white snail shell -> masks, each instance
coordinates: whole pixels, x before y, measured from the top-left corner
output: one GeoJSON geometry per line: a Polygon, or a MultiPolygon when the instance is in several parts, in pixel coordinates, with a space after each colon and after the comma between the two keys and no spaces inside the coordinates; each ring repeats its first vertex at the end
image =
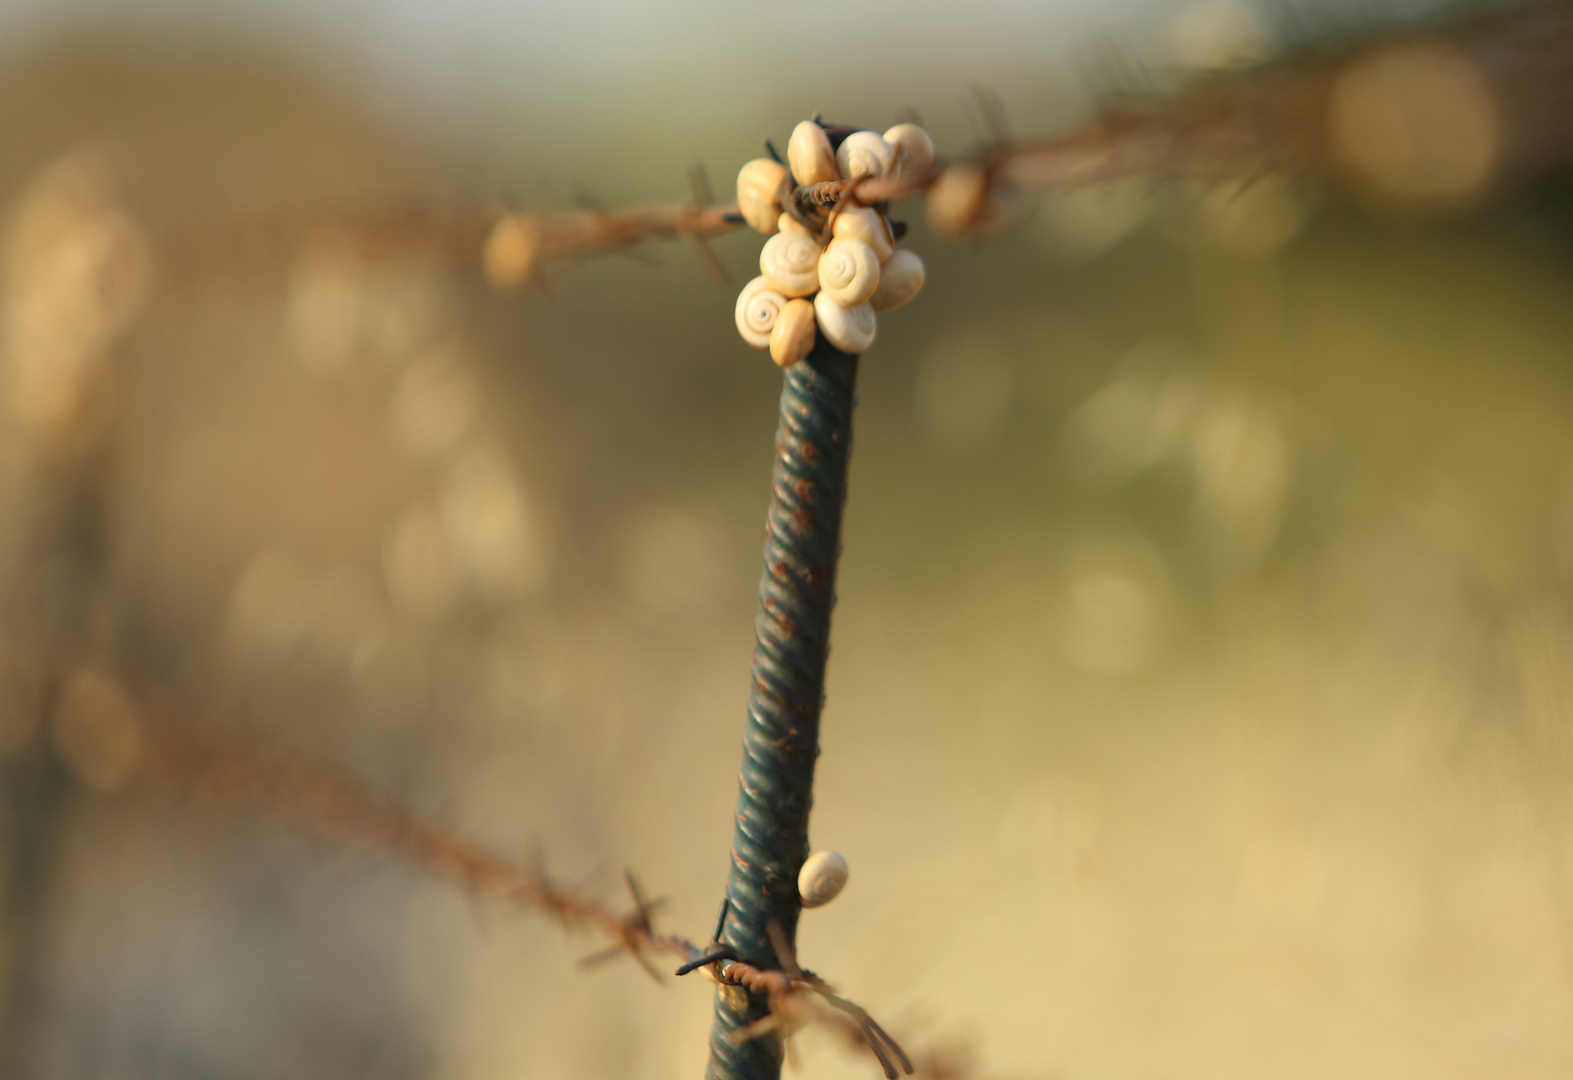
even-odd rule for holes
{"type": "Polygon", "coordinates": [[[817,239],[819,232],[804,225],[790,214],[784,212],[780,214],[777,225],[779,232],[788,232],[817,239]]]}
{"type": "Polygon", "coordinates": [[[889,311],[901,306],[914,298],[923,286],[925,279],[925,267],[920,257],[907,249],[896,252],[882,267],[879,285],[868,301],[875,312],[889,311]]]}
{"type": "Polygon", "coordinates": [[[870,131],[859,131],[847,136],[836,152],[836,164],[842,176],[847,179],[853,179],[863,176],[883,176],[889,171],[894,159],[894,149],[877,133],[870,131]]]}
{"type": "Polygon", "coordinates": [[[793,131],[788,144],[788,162],[793,176],[800,185],[809,185],[839,179],[835,154],[831,147],[828,136],[819,124],[811,120],[801,122],[793,131]]]}
{"type": "Polygon", "coordinates": [[[750,345],[764,350],[770,346],[772,331],[781,311],[788,305],[788,298],[777,290],[773,281],[767,277],[761,276],[750,281],[740,293],[735,310],[735,321],[740,334],[750,345]]]}
{"type": "Polygon", "coordinates": [[[848,308],[867,302],[878,287],[880,279],[880,264],[873,248],[862,240],[849,237],[840,237],[832,240],[818,260],[818,282],[823,294],[848,308]]]}
{"type": "Polygon", "coordinates": [[[780,311],[770,335],[769,347],[772,358],[779,367],[786,368],[800,360],[810,352],[816,339],[816,323],[814,306],[809,300],[799,298],[790,300],[780,311]]]}
{"type": "Polygon", "coordinates": [[[894,237],[888,221],[878,210],[865,207],[842,209],[837,215],[832,225],[832,236],[854,238],[870,245],[881,264],[889,259],[894,251],[894,237]]]}
{"type": "Polygon", "coordinates": [[[846,859],[835,851],[823,850],[811,854],[802,866],[798,879],[799,894],[804,908],[818,907],[835,898],[845,887],[849,874],[849,869],[846,859]]]}
{"type": "Polygon", "coordinates": [[[895,175],[903,177],[925,175],[932,167],[934,159],[934,147],[931,139],[924,129],[914,124],[906,123],[894,126],[881,136],[895,151],[895,175]]]}
{"type": "Polygon", "coordinates": [[[737,186],[737,197],[741,213],[750,226],[768,236],[778,231],[778,220],[781,210],[778,198],[782,185],[788,178],[787,167],[768,159],[755,159],[745,164],[738,175],[737,186]]]}
{"type": "Polygon", "coordinates": [[[840,303],[823,291],[814,298],[814,306],[820,331],[830,343],[843,352],[851,354],[861,353],[872,345],[876,335],[877,319],[871,306],[866,302],[850,307],[840,303]]]}
{"type": "Polygon", "coordinates": [[[766,242],[760,256],[760,271],[772,280],[780,292],[789,297],[811,296],[819,287],[817,266],[821,248],[816,239],[793,232],[778,232],[766,242]]]}

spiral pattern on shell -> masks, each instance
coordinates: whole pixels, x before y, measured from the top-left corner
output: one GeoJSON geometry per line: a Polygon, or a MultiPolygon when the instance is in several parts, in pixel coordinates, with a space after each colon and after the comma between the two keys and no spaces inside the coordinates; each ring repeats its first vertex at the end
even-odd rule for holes
{"type": "Polygon", "coordinates": [[[762,250],[760,260],[761,273],[773,281],[782,293],[790,297],[810,296],[818,287],[817,266],[821,249],[817,239],[792,232],[778,232],[767,241],[762,250]]]}
{"type": "Polygon", "coordinates": [[[868,300],[879,286],[880,266],[873,248],[862,240],[849,237],[840,237],[832,240],[818,260],[818,279],[821,290],[839,303],[848,306],[855,306],[868,300]]]}
{"type": "Polygon", "coordinates": [[[911,188],[928,188],[928,218],[937,231],[963,234],[1007,217],[1004,199],[996,197],[996,185],[984,171],[963,164],[935,175],[933,143],[921,127],[900,123],[884,133],[823,125],[817,118],[797,124],[788,143],[784,164],[767,141],[773,159],[749,161],[738,174],[738,209],[742,218],[769,237],[759,256],[760,276],[749,283],[738,298],[736,317],[739,332],[751,345],[766,350],[789,373],[816,350],[857,355],[874,343],[879,313],[908,303],[923,288],[925,270],[921,258],[896,248],[896,236],[906,230],[887,219],[887,202],[863,204],[864,186],[849,181],[895,174],[920,180],[911,188]]]}
{"type": "Polygon", "coordinates": [[[889,172],[894,159],[894,150],[880,134],[870,131],[860,131],[849,134],[836,151],[836,163],[843,179],[853,179],[863,176],[882,176],[889,172]]]}
{"type": "Polygon", "coordinates": [[[811,908],[821,906],[838,896],[844,888],[849,876],[849,868],[846,859],[836,851],[822,850],[811,854],[801,868],[798,879],[799,894],[804,908],[811,908]]]}
{"type": "Polygon", "coordinates": [[[751,345],[760,349],[767,349],[770,344],[770,336],[781,311],[786,307],[789,298],[775,288],[775,283],[767,277],[761,276],[750,281],[740,293],[735,310],[735,321],[740,334],[751,345]]]}

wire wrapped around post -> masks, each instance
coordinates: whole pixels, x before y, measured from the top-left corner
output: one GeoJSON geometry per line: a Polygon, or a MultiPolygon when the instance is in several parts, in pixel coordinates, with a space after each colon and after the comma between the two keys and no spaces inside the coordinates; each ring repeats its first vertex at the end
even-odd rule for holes
{"type": "MultiPolygon", "coordinates": [[[[808,852],[808,827],[843,512],[851,447],[858,357],[841,353],[822,338],[809,355],[786,370],[781,399],[751,676],[727,895],[730,909],[721,938],[741,959],[766,969],[780,966],[766,928],[773,920],[793,944],[800,908],[796,878],[808,852]]],[[[781,1071],[781,1043],[773,1035],[733,1045],[729,1033],[768,1014],[767,1000],[733,985],[718,988],[707,1075],[710,1080],[776,1080],[781,1071]]]]}

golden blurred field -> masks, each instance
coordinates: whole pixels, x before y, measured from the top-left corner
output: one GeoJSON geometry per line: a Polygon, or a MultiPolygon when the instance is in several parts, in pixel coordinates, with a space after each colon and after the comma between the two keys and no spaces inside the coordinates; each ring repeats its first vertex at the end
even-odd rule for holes
{"type": "MultiPolygon", "coordinates": [[[[116,738],[117,678],[144,680],[204,719],[341,771],[386,798],[522,859],[538,843],[562,878],[614,900],[624,866],[669,901],[663,922],[696,938],[708,929],[725,876],[779,374],[732,329],[733,298],[676,245],[653,267],[604,258],[554,274],[549,294],[493,294],[474,268],[403,255],[361,212],[401,206],[493,213],[511,179],[530,202],[567,201],[573,178],[606,199],[683,197],[681,166],[702,156],[723,189],[739,164],[816,107],[878,125],[900,104],[891,82],[828,102],[756,87],[704,121],[584,100],[537,131],[552,160],[530,161],[528,129],[507,147],[450,140],[267,50],[128,45],[109,37],[13,55],[0,70],[0,693],[1,871],[8,896],[0,960],[0,1075],[25,1080],[480,1080],[700,1075],[711,988],[692,979],[657,988],[630,962],[579,969],[598,943],[464,895],[376,852],[335,847],[272,822],[125,781],[136,747],[116,738]]],[[[930,285],[865,355],[813,836],[851,861],[848,892],[802,922],[801,954],[918,1051],[966,1061],[966,1076],[1110,1080],[1560,1078],[1573,1071],[1573,303],[1573,224],[1565,187],[1521,189],[1471,213],[1421,219],[1370,211],[1338,190],[1275,176],[1242,190],[1126,184],[1045,202],[1023,230],[974,248],[942,245],[910,214],[930,285]]],[[[807,1032],[805,1076],[875,1077],[873,1061],[807,1032]]],[[[1021,128],[1056,124],[1053,81],[1012,97],[1021,128]]],[[[716,249],[742,281],[758,239],[733,234],[716,249]]],[[[960,147],[965,125],[936,105],[935,134],[960,147]]]]}

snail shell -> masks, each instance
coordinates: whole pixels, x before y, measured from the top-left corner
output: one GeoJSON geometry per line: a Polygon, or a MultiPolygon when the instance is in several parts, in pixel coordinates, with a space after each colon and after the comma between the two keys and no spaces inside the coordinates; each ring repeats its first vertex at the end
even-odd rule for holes
{"type": "Polygon", "coordinates": [[[897,251],[882,267],[879,285],[868,301],[875,312],[889,311],[901,306],[916,296],[923,286],[925,279],[925,269],[922,260],[913,252],[906,250],[897,251]]]}
{"type": "Polygon", "coordinates": [[[861,240],[873,249],[878,260],[882,263],[890,258],[894,250],[894,238],[889,223],[878,210],[865,207],[842,209],[837,215],[832,225],[832,236],[845,237],[861,240]]]}
{"type": "Polygon", "coordinates": [[[838,302],[823,291],[814,298],[814,306],[820,331],[831,344],[843,352],[851,354],[861,353],[873,344],[877,328],[877,320],[871,305],[864,303],[849,307],[838,302]]]}
{"type": "Polygon", "coordinates": [[[894,159],[894,149],[877,133],[870,131],[858,131],[848,136],[836,151],[835,160],[841,175],[848,180],[864,176],[882,176],[889,172],[894,159]]]}
{"type": "Polygon", "coordinates": [[[779,367],[786,368],[805,357],[813,347],[816,338],[815,315],[813,304],[805,299],[791,299],[780,311],[770,334],[769,345],[772,358],[779,367]]]}
{"type": "Polygon", "coordinates": [[[504,289],[520,286],[536,277],[538,273],[543,239],[539,225],[532,218],[517,214],[507,214],[499,220],[487,239],[483,255],[483,264],[486,277],[493,288],[504,289]]]}
{"type": "Polygon", "coordinates": [[[819,233],[806,227],[790,214],[782,212],[778,220],[778,231],[780,232],[806,236],[817,240],[819,233]]]}
{"type": "Polygon", "coordinates": [[[905,123],[894,126],[883,134],[883,138],[895,151],[895,175],[903,177],[920,177],[928,173],[934,163],[934,147],[931,139],[924,129],[914,124],[905,123]]]}
{"type": "Polygon", "coordinates": [[[756,348],[765,349],[770,346],[772,332],[781,312],[788,305],[788,298],[779,292],[771,279],[761,276],[750,281],[740,293],[735,310],[736,325],[743,339],[756,348]]]}
{"type": "Polygon", "coordinates": [[[802,866],[798,879],[799,894],[804,908],[818,907],[835,898],[845,887],[849,874],[849,869],[846,859],[835,851],[823,850],[811,854],[802,866]]]}
{"type": "Polygon", "coordinates": [[[836,154],[831,147],[828,136],[822,127],[814,121],[804,121],[795,128],[788,142],[788,160],[792,175],[800,185],[810,185],[839,179],[836,154]]]}
{"type": "Polygon", "coordinates": [[[982,169],[968,164],[954,164],[944,170],[929,189],[925,202],[925,219],[936,234],[951,238],[958,237],[975,227],[988,195],[988,177],[982,169]]]}
{"type": "Polygon", "coordinates": [[[780,191],[789,174],[785,166],[767,159],[755,159],[745,164],[738,175],[737,196],[740,210],[744,218],[751,227],[768,236],[778,232],[778,219],[781,213],[779,198],[780,191]]]}
{"type": "Polygon", "coordinates": [[[817,266],[821,248],[816,239],[793,232],[778,232],[766,242],[760,256],[760,271],[773,281],[778,291],[789,297],[809,296],[819,288],[817,266]]]}
{"type": "Polygon", "coordinates": [[[880,264],[873,248],[862,240],[849,237],[841,237],[832,240],[818,260],[818,282],[823,294],[848,308],[867,302],[877,289],[880,279],[880,264]]]}
{"type": "Polygon", "coordinates": [[[991,178],[983,169],[969,163],[948,166],[929,189],[925,206],[926,221],[936,234],[952,239],[999,231],[1021,221],[1031,209],[1027,193],[998,177],[991,178]]]}

